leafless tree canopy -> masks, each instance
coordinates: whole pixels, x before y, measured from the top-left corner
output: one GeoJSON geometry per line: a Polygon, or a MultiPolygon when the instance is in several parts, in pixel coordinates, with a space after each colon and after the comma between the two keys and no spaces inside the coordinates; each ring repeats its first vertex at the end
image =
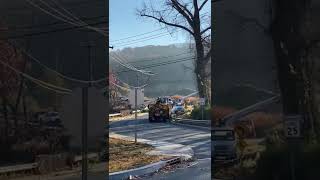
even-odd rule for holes
{"type": "Polygon", "coordinates": [[[195,44],[196,55],[195,68],[195,72],[197,79],[199,94],[200,96],[209,98],[208,80],[206,75],[205,68],[210,60],[211,50],[211,12],[204,12],[204,7],[208,4],[209,0],[146,0],[143,5],[141,9],[137,10],[139,16],[155,20],[161,25],[165,25],[166,27],[170,27],[182,30],[190,34],[195,44]]]}

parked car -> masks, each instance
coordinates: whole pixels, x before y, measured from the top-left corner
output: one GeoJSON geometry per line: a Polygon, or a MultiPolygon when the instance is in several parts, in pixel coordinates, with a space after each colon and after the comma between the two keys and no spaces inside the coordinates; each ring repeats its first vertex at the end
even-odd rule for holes
{"type": "Polygon", "coordinates": [[[218,127],[213,129],[212,130],[212,137],[211,135],[212,141],[212,148],[213,160],[216,161],[224,163],[232,163],[237,162],[237,161],[239,157],[239,151],[237,146],[238,142],[236,134],[233,128],[225,127],[218,127]]]}
{"type": "Polygon", "coordinates": [[[173,107],[171,111],[172,114],[177,114],[184,113],[185,112],[185,108],[184,107],[180,105],[177,105],[173,107]]]}
{"type": "Polygon", "coordinates": [[[48,112],[45,116],[45,121],[51,121],[55,122],[56,121],[60,121],[60,116],[58,112],[48,112]]]}

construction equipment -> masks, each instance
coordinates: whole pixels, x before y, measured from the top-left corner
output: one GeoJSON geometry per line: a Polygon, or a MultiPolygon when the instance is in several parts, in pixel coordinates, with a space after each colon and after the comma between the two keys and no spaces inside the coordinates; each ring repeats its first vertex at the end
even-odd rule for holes
{"type": "Polygon", "coordinates": [[[172,106],[170,102],[170,98],[166,97],[159,97],[158,99],[157,97],[156,103],[148,105],[149,113],[149,121],[152,122],[165,122],[171,118],[171,112],[172,106]]]}

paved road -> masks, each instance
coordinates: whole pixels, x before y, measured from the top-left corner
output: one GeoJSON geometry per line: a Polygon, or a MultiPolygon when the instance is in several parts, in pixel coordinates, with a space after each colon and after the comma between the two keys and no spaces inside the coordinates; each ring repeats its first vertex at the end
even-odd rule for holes
{"type": "Polygon", "coordinates": [[[123,135],[130,136],[134,137],[135,124],[137,124],[138,138],[159,141],[164,141],[172,143],[176,143],[190,146],[194,151],[196,159],[205,159],[207,160],[195,160],[197,164],[191,167],[187,168],[179,169],[173,172],[169,173],[162,174],[162,173],[154,175],[151,179],[181,179],[182,176],[185,180],[192,179],[210,179],[211,175],[210,168],[210,159],[207,159],[211,157],[211,138],[210,131],[176,125],[168,124],[170,123],[150,123],[145,119],[139,119],[138,121],[130,120],[125,120],[117,122],[110,123],[110,127],[109,132],[111,132],[123,135]]]}
{"type": "MultiPolygon", "coordinates": [[[[78,173],[74,174],[69,174],[58,176],[49,175],[37,176],[32,176],[17,178],[11,179],[14,180],[81,180],[82,178],[81,173],[78,173]]],[[[105,172],[90,172],[89,171],[87,180],[106,180],[107,178],[107,173],[105,172]]]]}
{"type": "MultiPolygon", "coordinates": [[[[105,173],[90,173],[89,175],[88,173],[88,178],[86,179],[91,180],[106,180],[107,178],[107,174],[105,173]]],[[[81,180],[82,178],[82,176],[80,175],[74,175],[76,176],[65,177],[61,179],[62,180],[62,179],[65,180],[81,180]]],[[[60,179],[55,179],[58,180],[60,179]]]]}
{"type": "Polygon", "coordinates": [[[168,172],[165,171],[158,174],[152,175],[154,176],[144,178],[144,179],[149,180],[176,180],[180,179],[187,180],[210,180],[211,178],[211,159],[205,159],[201,160],[198,160],[193,163],[191,163],[189,167],[179,168],[175,169],[174,171],[168,172]]]}

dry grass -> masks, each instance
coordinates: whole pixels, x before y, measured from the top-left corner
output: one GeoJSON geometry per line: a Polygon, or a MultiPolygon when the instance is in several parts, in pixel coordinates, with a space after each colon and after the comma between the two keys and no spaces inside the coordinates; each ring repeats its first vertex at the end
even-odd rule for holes
{"type": "MultiPolygon", "coordinates": [[[[135,115],[133,114],[130,115],[118,117],[115,117],[109,118],[109,121],[118,121],[123,120],[134,119],[135,115]]],[[[149,113],[138,113],[138,117],[144,116],[148,114],[149,113]]]]}
{"type": "Polygon", "coordinates": [[[146,155],[146,153],[154,149],[152,146],[140,143],[135,144],[134,142],[122,140],[111,138],[109,138],[109,173],[125,170],[131,169],[139,167],[162,160],[166,159],[169,157],[161,156],[156,156],[146,155]]]}

